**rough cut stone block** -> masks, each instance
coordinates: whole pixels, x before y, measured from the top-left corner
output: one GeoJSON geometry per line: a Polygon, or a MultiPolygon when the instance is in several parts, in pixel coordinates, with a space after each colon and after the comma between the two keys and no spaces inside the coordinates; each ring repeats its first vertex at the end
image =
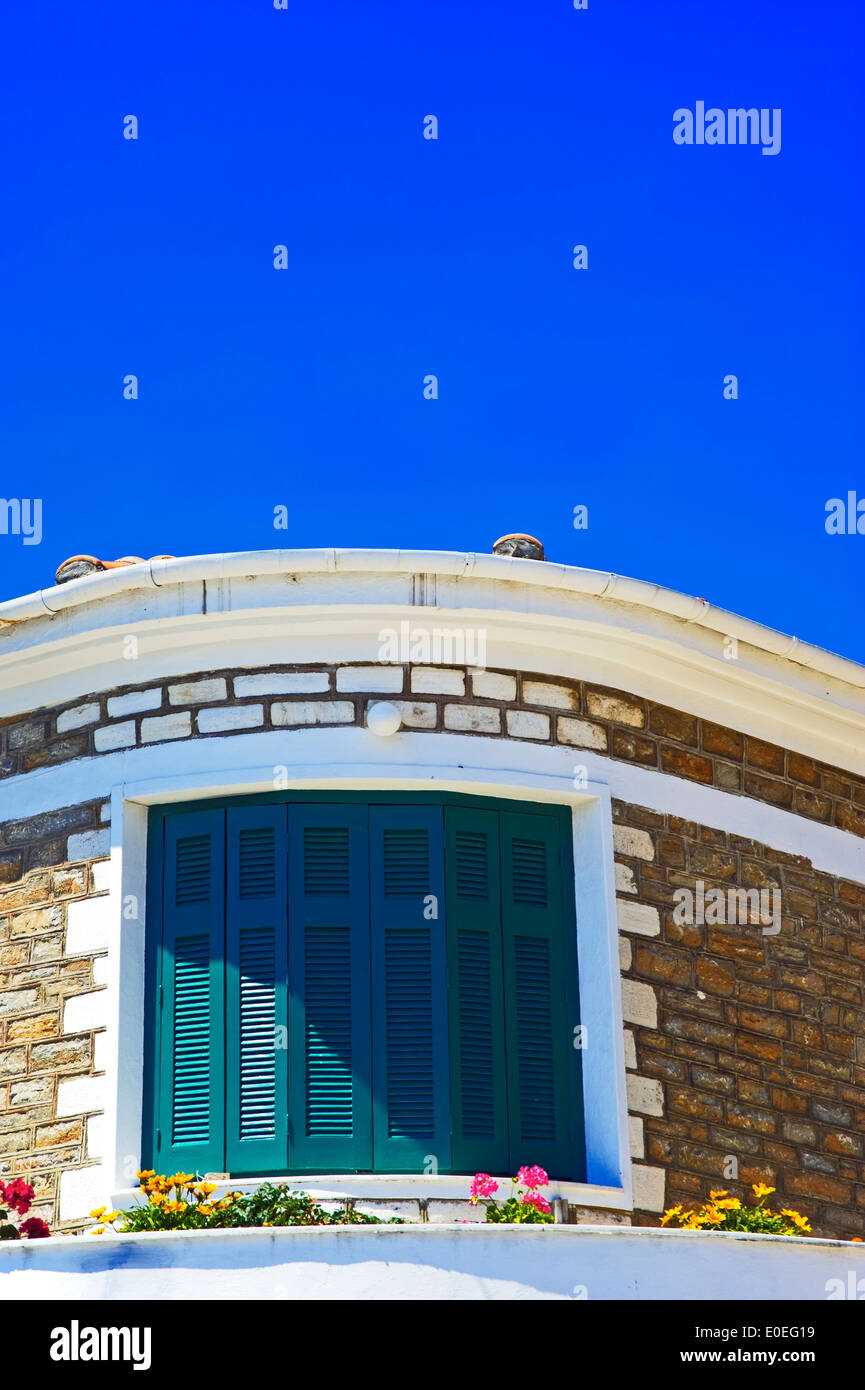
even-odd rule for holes
{"type": "Polygon", "coordinates": [[[616,853],[649,861],[655,858],[654,844],[651,837],[645,830],[637,829],[621,825],[613,825],[613,832],[614,849],[616,853]]]}
{"type": "Polygon", "coordinates": [[[605,729],[598,725],[581,720],[560,715],[557,720],[557,738],[559,742],[582,748],[589,748],[604,751],[607,747],[607,734],[605,729]]]}
{"type": "Polygon", "coordinates": [[[624,1022],[657,1030],[657,999],[653,988],[649,985],[641,982],[624,980],[622,984],[622,1005],[624,1022]]]}
{"type": "Polygon", "coordinates": [[[617,898],[617,913],[619,930],[650,937],[659,935],[661,930],[660,916],[658,909],[652,906],[617,898]]]}
{"type": "Polygon", "coordinates": [[[444,708],[444,725],[448,730],[498,734],[501,730],[500,710],[491,707],[448,704],[444,708]]]}
{"type": "Polygon", "coordinates": [[[522,689],[523,701],[528,704],[538,704],[564,710],[574,710],[578,708],[578,697],[575,691],[567,687],[551,683],[531,681],[524,679],[522,689]]]}
{"type": "Polygon", "coordinates": [[[271,708],[271,719],[274,726],[291,726],[353,723],[355,714],[354,705],[351,701],[299,701],[295,702],[275,702],[271,708]]]}
{"type": "Polygon", "coordinates": [[[635,727],[642,728],[645,724],[645,713],[639,706],[623,698],[592,691],[587,691],[587,709],[589,714],[597,718],[605,719],[635,727]]]}
{"type": "Polygon", "coordinates": [[[58,1086],[57,1109],[56,1114],[60,1117],[80,1114],[104,1109],[107,1088],[105,1078],[88,1076],[61,1080],[58,1086]]]}
{"type": "Polygon", "coordinates": [[[61,1173],[59,1190],[60,1200],[59,1208],[61,1221],[70,1221],[87,1216],[94,1207],[104,1205],[109,1187],[109,1178],[106,1170],[101,1164],[86,1168],[69,1170],[61,1173]]]}
{"type": "Polygon", "coordinates": [[[64,711],[57,716],[56,727],[58,734],[98,722],[100,717],[100,708],[98,703],[92,702],[80,705],[64,711]]]}
{"type": "Polygon", "coordinates": [[[656,1080],[639,1076],[632,1073],[626,1077],[628,1107],[629,1111],[656,1116],[662,1116],[664,1112],[664,1101],[662,1084],[656,1080]]]}
{"type": "Polygon", "coordinates": [[[327,671],[315,671],[311,672],[266,672],[234,677],[234,694],[239,698],[254,696],[327,692],[330,687],[330,677],[327,671]]]}
{"type": "Polygon", "coordinates": [[[629,938],[623,936],[619,936],[618,941],[620,969],[624,972],[630,970],[632,962],[632,946],[629,938]]]}
{"type": "Polygon", "coordinates": [[[110,829],[105,828],[98,830],[92,830],[70,835],[67,840],[67,860],[71,862],[78,860],[101,858],[110,855],[110,829]]]}
{"type": "Polygon", "coordinates": [[[71,956],[88,954],[109,948],[111,938],[115,906],[109,896],[78,900],[71,902],[67,912],[66,955],[71,956]]]}
{"type": "Polygon", "coordinates": [[[106,1026],[108,1021],[108,992],[100,989],[65,999],[63,1018],[63,1032],[69,1034],[106,1026]]]}
{"type": "Polygon", "coordinates": [[[263,725],[264,719],[263,706],[259,704],[200,710],[196,716],[199,733],[221,732],[255,727],[263,725]]]}
{"type": "Polygon", "coordinates": [[[463,671],[446,668],[414,667],[411,673],[411,691],[415,694],[440,694],[461,696],[465,694],[465,676],[463,671]]]}
{"type": "Polygon", "coordinates": [[[550,735],[550,719],[548,715],[522,710],[508,710],[506,715],[507,729],[508,734],[513,737],[528,738],[547,740],[550,735]]]}
{"type": "Polygon", "coordinates": [[[97,751],[107,751],[132,746],[136,743],[136,730],[134,721],[131,720],[97,729],[94,733],[94,746],[97,751]]]}
{"type": "Polygon", "coordinates": [[[162,700],[162,687],[157,687],[144,690],[133,691],[126,694],[109,698],[107,704],[108,713],[111,718],[148,711],[160,707],[162,700]]]}
{"type": "Polygon", "coordinates": [[[149,718],[142,720],[141,731],[141,743],[151,743],[166,740],[186,737],[191,734],[191,715],[189,711],[183,711],[149,718]]]}
{"type": "Polygon", "coordinates": [[[477,670],[472,673],[472,693],[477,698],[495,699],[511,702],[516,699],[516,679],[511,676],[494,672],[477,670]]]}
{"type": "Polygon", "coordinates": [[[629,1069],[636,1069],[637,1065],[636,1047],[634,1034],[631,1030],[626,1028],[624,1031],[624,1048],[625,1066],[629,1069]]]}
{"type": "Polygon", "coordinates": [[[92,871],[93,893],[99,893],[107,892],[111,889],[112,866],[110,859],[93,864],[92,871]]]}
{"type": "Polygon", "coordinates": [[[431,703],[427,703],[407,701],[394,701],[396,708],[400,711],[403,725],[410,728],[431,729],[435,728],[437,720],[437,706],[431,703]]]}
{"type": "Polygon", "coordinates": [[[644,1129],[644,1122],[636,1116],[628,1116],[630,1156],[636,1159],[641,1159],[645,1157],[644,1129]]]}
{"type": "Polygon", "coordinates": [[[638,890],[634,875],[634,870],[629,866],[616,861],[614,866],[615,870],[615,887],[617,894],[623,893],[637,894],[638,890]]]}
{"type": "Polygon", "coordinates": [[[404,676],[402,666],[384,665],[353,667],[340,667],[336,673],[336,690],[340,692],[402,693],[404,676]]]}
{"type": "Polygon", "coordinates": [[[105,1123],[103,1115],[90,1115],[86,1122],[86,1156],[90,1159],[99,1159],[104,1156],[105,1146],[105,1123]]]}
{"type": "Polygon", "coordinates": [[[633,1192],[635,1209],[653,1212],[663,1212],[665,1204],[665,1181],[666,1173],[664,1168],[643,1166],[635,1164],[632,1169],[633,1192]]]}
{"type": "Polygon", "coordinates": [[[169,704],[180,705],[220,701],[227,699],[227,686],[225,678],[210,678],[204,680],[189,682],[181,682],[168,687],[169,704]]]}

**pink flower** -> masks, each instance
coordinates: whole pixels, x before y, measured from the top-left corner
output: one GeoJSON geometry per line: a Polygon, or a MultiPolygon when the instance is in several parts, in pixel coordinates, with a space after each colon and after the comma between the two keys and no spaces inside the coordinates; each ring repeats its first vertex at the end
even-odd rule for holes
{"type": "Polygon", "coordinates": [[[34,1194],[34,1188],[19,1177],[6,1184],[0,1183],[0,1201],[4,1202],[12,1211],[17,1210],[22,1217],[29,1210],[34,1194]]]}
{"type": "Polygon", "coordinates": [[[50,1231],[48,1226],[41,1218],[31,1217],[19,1225],[19,1232],[30,1239],[45,1238],[50,1236],[50,1231]]]}
{"type": "Polygon", "coordinates": [[[519,1169],[515,1182],[531,1189],[536,1189],[548,1185],[549,1179],[547,1172],[537,1164],[530,1166],[524,1166],[519,1169]]]}
{"type": "Polygon", "coordinates": [[[477,1203],[478,1198],[487,1198],[492,1196],[498,1189],[498,1183],[489,1175],[485,1173],[477,1173],[472,1182],[470,1199],[473,1204],[477,1203]]]}
{"type": "Polygon", "coordinates": [[[549,1214],[551,1210],[549,1202],[542,1196],[538,1192],[533,1190],[523,1194],[520,1200],[521,1205],[527,1205],[532,1207],[544,1214],[549,1214]]]}

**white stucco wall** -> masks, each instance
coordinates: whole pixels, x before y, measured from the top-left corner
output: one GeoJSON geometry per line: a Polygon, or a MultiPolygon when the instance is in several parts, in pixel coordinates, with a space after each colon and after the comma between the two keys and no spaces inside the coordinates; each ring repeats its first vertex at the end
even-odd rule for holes
{"type": "MultiPolygon", "coordinates": [[[[434,1226],[254,1229],[231,1232],[154,1233],[127,1236],[73,1237],[0,1245],[0,1299],[322,1300],[692,1300],[865,1300],[865,1247],[839,1241],[600,1226],[508,1227],[470,1224],[434,1226]]],[[[756,1311],[746,1321],[759,1322],[756,1311]]]]}

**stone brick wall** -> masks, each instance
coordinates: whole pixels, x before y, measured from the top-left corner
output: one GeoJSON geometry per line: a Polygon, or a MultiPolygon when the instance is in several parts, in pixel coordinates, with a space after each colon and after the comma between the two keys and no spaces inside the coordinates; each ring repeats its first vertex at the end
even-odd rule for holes
{"type": "MultiPolygon", "coordinates": [[[[638,1224],[654,1224],[666,1204],[699,1202],[715,1186],[740,1194],[758,1179],[777,1187],[780,1200],[808,1214],[817,1234],[865,1234],[865,851],[861,885],[816,871],[808,861],[741,837],[636,806],[614,803],[614,830],[630,1122],[638,1224]],[[782,894],[781,932],[765,937],[758,925],[679,925],[673,918],[673,893],[701,879],[707,886],[776,887],[782,894]]],[[[385,697],[400,705],[406,728],[530,740],[637,763],[865,836],[865,780],[704,720],[616,691],[550,677],[436,667],[305,665],[194,674],[185,679],[134,685],[0,722],[0,779],[136,746],[267,729],[364,724],[368,704],[385,697]]],[[[99,1005],[105,978],[107,934],[99,922],[107,891],[108,804],[93,801],[0,825],[0,1175],[26,1174],[37,1188],[37,1211],[57,1229],[80,1229],[80,1220],[58,1224],[58,1187],[99,1160],[105,1032],[99,1005]]],[[[630,1219],[573,1209],[572,1219],[630,1219]]]]}
{"type": "MultiPolygon", "coordinates": [[[[865,886],[814,870],[809,861],[752,841],[643,808],[614,803],[614,826],[632,1153],[655,1178],[645,1183],[648,1192],[664,1191],[663,1205],[696,1205],[715,1187],[750,1198],[749,1183],[763,1181],[778,1189],[772,1202],[793,1207],[810,1217],[815,1233],[842,1237],[865,1234],[865,886]],[[693,890],[698,879],[708,887],[778,888],[781,895],[781,933],[764,936],[759,921],[737,925],[685,924],[674,921],[674,892],[682,886],[693,890]],[[731,1157],[738,1165],[738,1181],[729,1177],[731,1157]]],[[[656,1224],[658,1202],[634,1213],[638,1224],[656,1224]]]]}
{"type": "Polygon", "coordinates": [[[113,751],[200,736],[321,725],[363,725],[369,700],[388,698],[401,708],[405,728],[517,739],[582,749],[750,798],[865,837],[865,778],[670,708],[621,692],[554,677],[462,668],[349,664],[337,666],[284,666],[240,673],[229,670],[194,674],[180,680],[124,686],[118,690],[0,721],[0,778],[113,751]]]}
{"type": "Polygon", "coordinates": [[[107,804],[97,802],[62,809],[25,821],[7,822],[2,828],[4,846],[0,866],[0,1008],[0,1176],[25,1176],[36,1190],[33,1212],[57,1229],[59,1173],[82,1169],[99,1156],[99,1113],[104,1106],[99,1077],[104,1033],[92,1025],[92,1002],[103,986],[106,955],[93,949],[90,921],[104,895],[109,833],[105,820],[107,804]]]}

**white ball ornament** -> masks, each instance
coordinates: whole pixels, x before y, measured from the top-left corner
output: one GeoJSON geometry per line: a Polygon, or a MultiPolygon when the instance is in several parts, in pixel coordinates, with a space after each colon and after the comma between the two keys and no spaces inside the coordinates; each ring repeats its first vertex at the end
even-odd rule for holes
{"type": "Polygon", "coordinates": [[[367,727],[376,735],[385,737],[393,735],[401,727],[402,717],[398,708],[391,702],[381,701],[369,706],[367,713],[367,727]]]}

